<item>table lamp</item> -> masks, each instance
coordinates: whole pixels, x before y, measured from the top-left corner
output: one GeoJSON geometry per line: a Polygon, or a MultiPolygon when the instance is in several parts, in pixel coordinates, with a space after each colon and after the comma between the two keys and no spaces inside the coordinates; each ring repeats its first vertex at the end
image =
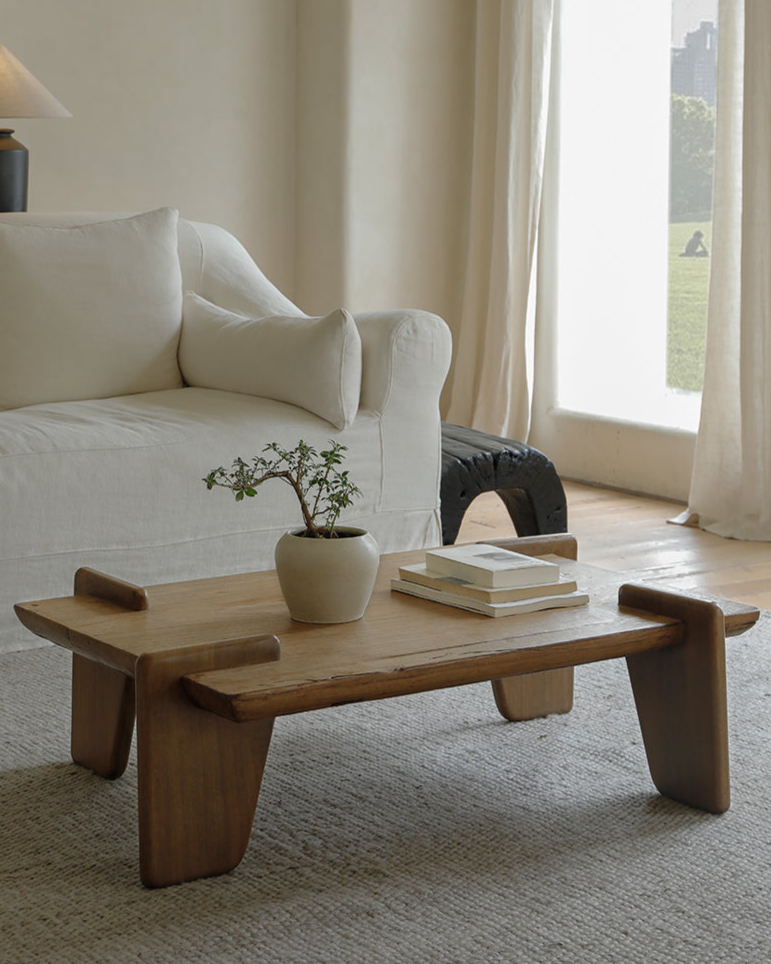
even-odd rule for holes
{"type": "MultiPolygon", "coordinates": [[[[68,117],[72,115],[50,93],[4,46],[0,45],[0,118],[68,117]]],[[[28,150],[12,137],[14,130],[0,128],[0,212],[27,211],[28,171],[28,150]]]]}

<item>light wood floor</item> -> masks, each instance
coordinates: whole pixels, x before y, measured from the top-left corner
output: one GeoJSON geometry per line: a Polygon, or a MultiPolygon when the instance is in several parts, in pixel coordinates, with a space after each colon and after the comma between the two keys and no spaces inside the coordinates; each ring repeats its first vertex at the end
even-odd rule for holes
{"type": "MultiPolygon", "coordinates": [[[[578,538],[579,557],[582,561],[618,571],[637,570],[639,575],[664,579],[674,587],[704,589],[730,599],[771,609],[771,542],[746,542],[721,538],[697,529],[670,524],[667,520],[679,514],[685,506],[660,500],[574,483],[566,482],[569,530],[578,538]]],[[[457,541],[463,542],[515,535],[514,529],[502,503],[494,493],[481,495],[468,510],[457,541]]]]}

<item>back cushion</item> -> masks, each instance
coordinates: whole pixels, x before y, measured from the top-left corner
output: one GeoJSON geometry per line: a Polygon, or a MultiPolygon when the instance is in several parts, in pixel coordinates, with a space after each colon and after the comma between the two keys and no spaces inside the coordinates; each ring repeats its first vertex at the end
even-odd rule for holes
{"type": "Polygon", "coordinates": [[[45,402],[98,398],[181,387],[182,381],[177,361],[182,312],[182,287],[177,242],[178,211],[166,208],[129,218],[70,227],[0,224],[0,410],[45,402]]]}

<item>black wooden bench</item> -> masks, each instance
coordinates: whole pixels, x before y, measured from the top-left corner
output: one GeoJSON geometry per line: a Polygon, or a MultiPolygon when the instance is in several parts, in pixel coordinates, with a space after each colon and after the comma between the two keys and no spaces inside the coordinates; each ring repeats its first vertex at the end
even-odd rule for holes
{"type": "Polygon", "coordinates": [[[455,542],[464,514],[473,500],[483,492],[494,491],[499,495],[510,515],[518,536],[567,532],[567,503],[562,483],[552,462],[539,451],[523,443],[491,435],[473,429],[442,422],[442,473],[440,493],[443,544],[447,545],[455,542]]]}

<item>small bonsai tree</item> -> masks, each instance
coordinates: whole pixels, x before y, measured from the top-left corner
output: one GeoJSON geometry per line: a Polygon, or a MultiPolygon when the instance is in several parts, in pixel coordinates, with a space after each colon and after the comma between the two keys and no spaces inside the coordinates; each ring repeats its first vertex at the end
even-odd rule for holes
{"type": "Polygon", "coordinates": [[[349,478],[347,471],[339,471],[337,467],[342,464],[346,446],[330,440],[330,448],[319,453],[301,440],[292,451],[283,450],[276,442],[266,445],[262,452],[273,452],[272,457],[255,456],[249,464],[239,457],[234,460],[230,473],[221,467],[210,472],[204,480],[209,491],[216,486],[233,490],[236,501],[256,496],[258,486],[271,479],[282,480],[292,487],[300,503],[305,529],[303,536],[311,538],[338,538],[335,528],[342,511],[352,504],[354,498],[362,494],[360,490],[349,478]]]}

